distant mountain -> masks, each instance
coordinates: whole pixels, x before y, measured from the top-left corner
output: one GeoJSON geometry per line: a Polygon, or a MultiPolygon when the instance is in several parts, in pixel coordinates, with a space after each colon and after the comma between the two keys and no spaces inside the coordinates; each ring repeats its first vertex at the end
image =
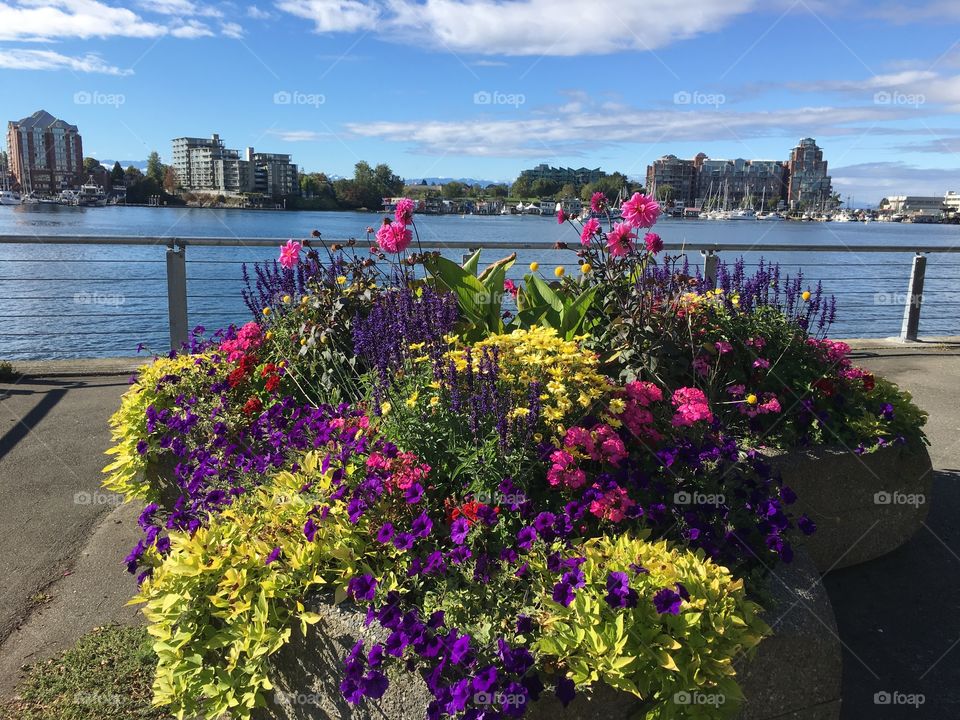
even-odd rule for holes
{"type": "Polygon", "coordinates": [[[427,185],[442,185],[454,181],[473,186],[478,185],[485,187],[491,185],[500,184],[499,182],[490,180],[465,177],[454,178],[446,177],[428,177],[424,178],[405,178],[404,181],[407,185],[414,185],[421,184],[425,181],[427,185]]]}
{"type": "MultiPolygon", "coordinates": [[[[145,160],[119,160],[121,167],[125,170],[131,166],[135,167],[140,170],[145,172],[147,167],[147,161],[145,160]]],[[[101,159],[100,163],[109,170],[112,168],[116,161],[112,159],[101,159]]]]}

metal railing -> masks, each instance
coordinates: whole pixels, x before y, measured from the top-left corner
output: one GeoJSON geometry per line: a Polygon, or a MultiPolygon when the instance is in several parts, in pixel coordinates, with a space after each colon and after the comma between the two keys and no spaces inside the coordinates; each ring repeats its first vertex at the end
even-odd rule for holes
{"type": "MultiPolygon", "coordinates": [[[[136,246],[165,248],[165,278],[155,277],[149,280],[166,283],[166,314],[171,348],[177,348],[187,341],[189,332],[188,299],[187,248],[277,248],[289,238],[95,236],[72,236],[0,235],[0,245],[136,246]]],[[[932,254],[958,254],[960,248],[929,246],[850,245],[838,244],[816,245],[729,243],[665,243],[665,249],[671,252],[700,253],[703,276],[715,281],[720,257],[744,253],[795,253],[824,255],[842,253],[889,254],[912,254],[911,270],[904,296],[902,321],[899,337],[901,341],[917,341],[928,258],[932,254]]],[[[557,248],[552,243],[526,242],[426,241],[420,246],[427,251],[437,249],[455,252],[471,252],[477,250],[506,252],[527,250],[552,251],[557,248]]],[[[112,260],[88,260],[88,262],[107,263],[112,260]]],[[[14,279],[0,276],[0,283],[14,279]]],[[[238,262],[240,261],[197,261],[196,262],[238,262]]]]}

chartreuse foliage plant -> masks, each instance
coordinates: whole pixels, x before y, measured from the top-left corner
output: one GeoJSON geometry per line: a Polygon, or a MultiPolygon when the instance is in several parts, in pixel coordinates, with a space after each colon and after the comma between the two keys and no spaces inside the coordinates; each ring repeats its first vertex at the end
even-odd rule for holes
{"type": "Polygon", "coordinates": [[[221,367],[206,355],[194,355],[184,354],[172,358],[160,357],[138,369],[135,380],[121,398],[120,408],[111,417],[109,423],[114,444],[106,453],[115,457],[102,471],[107,475],[102,482],[104,487],[127,497],[154,502],[159,490],[146,479],[144,472],[151,454],[156,455],[160,448],[157,439],[150,440],[150,419],[156,412],[168,409],[174,405],[174,397],[178,391],[170,392],[170,386],[185,378],[182,389],[201,383],[209,387],[211,371],[215,376],[221,367]]]}
{"type": "MultiPolygon", "coordinates": [[[[300,473],[279,472],[272,480],[243,497],[194,533],[172,533],[170,551],[162,559],[152,550],[146,556],[156,567],[131,603],[143,603],[158,660],[154,689],[154,703],[168,707],[179,717],[248,717],[250,710],[263,702],[263,692],[271,689],[269,660],[289,639],[292,632],[306,632],[306,626],[318,621],[320,616],[307,610],[303,602],[312,592],[326,592],[338,601],[343,599],[348,578],[371,569],[366,560],[372,542],[364,527],[350,524],[343,506],[335,507],[320,521],[318,513],[312,542],[304,536],[304,523],[314,510],[317,495],[301,492],[308,483],[320,494],[329,489],[333,468],[321,473],[318,453],[304,455],[300,473]]],[[[378,574],[387,589],[396,585],[395,574],[402,571],[403,562],[396,561],[378,574]]],[[[393,553],[381,551],[380,557],[387,560],[393,553]]]]}
{"type": "Polygon", "coordinates": [[[736,682],[732,659],[753,649],[770,630],[759,617],[759,606],[747,599],[743,581],[732,577],[727,569],[704,561],[702,554],[670,549],[665,542],[652,543],[624,534],[617,538],[605,536],[586,541],[581,550],[585,560],[580,567],[585,583],[568,607],[545,599],[536,617],[543,631],[534,646],[544,662],[555,662],[568,669],[568,675],[578,687],[601,682],[639,697],[650,719],[733,717],[743,697],[736,682]],[[695,692],[715,699],[705,707],[683,701],[695,692]],[[640,600],[655,597],[655,603],[640,600]]]}

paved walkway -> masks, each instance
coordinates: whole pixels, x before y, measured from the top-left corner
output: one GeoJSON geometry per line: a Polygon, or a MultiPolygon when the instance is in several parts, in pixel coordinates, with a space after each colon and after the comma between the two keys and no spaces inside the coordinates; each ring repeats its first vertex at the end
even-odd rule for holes
{"type": "MultiPolygon", "coordinates": [[[[113,506],[114,499],[97,488],[109,441],[106,423],[126,386],[126,376],[77,377],[72,371],[70,377],[31,377],[14,384],[0,383],[0,695],[11,692],[20,665],[52,655],[92,628],[111,621],[138,622],[135,609],[122,607],[134,590],[134,580],[123,571],[122,557],[136,539],[135,508],[113,506]]],[[[843,720],[930,719],[960,718],[960,523],[960,343],[901,346],[875,341],[857,343],[858,362],[906,387],[931,415],[928,431],[936,476],[931,510],[925,526],[906,546],[878,560],[827,574],[823,580],[833,602],[844,648],[843,720]],[[923,705],[877,705],[873,697],[881,692],[924,695],[923,705]]],[[[35,366],[41,372],[68,371],[48,366],[35,366]]]]}

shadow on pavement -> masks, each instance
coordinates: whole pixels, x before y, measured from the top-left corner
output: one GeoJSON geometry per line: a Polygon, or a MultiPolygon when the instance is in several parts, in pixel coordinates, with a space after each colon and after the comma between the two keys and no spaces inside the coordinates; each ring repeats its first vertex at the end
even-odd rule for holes
{"type": "Polygon", "coordinates": [[[833,605],[843,646],[842,720],[897,720],[901,718],[943,720],[960,716],[960,567],[960,469],[936,470],[927,522],[906,545],[874,561],[828,573],[822,578],[833,605]]]}

